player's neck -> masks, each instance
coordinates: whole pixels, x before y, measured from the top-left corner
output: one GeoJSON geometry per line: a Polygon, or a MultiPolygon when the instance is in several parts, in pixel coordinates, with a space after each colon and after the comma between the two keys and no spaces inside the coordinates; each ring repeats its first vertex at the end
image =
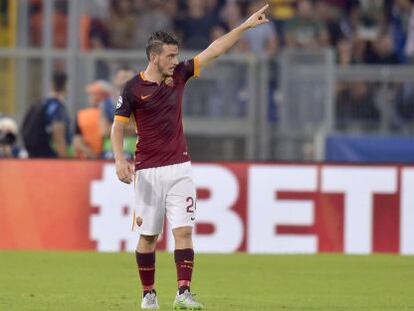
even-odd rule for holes
{"type": "Polygon", "coordinates": [[[52,90],[51,92],[50,90],[48,97],[55,98],[62,102],[62,104],[65,100],[65,96],[64,93],[58,92],[52,90]]]}
{"type": "Polygon", "coordinates": [[[162,81],[164,77],[162,75],[155,67],[150,64],[149,64],[144,72],[144,73],[146,80],[160,84],[162,81]]]}

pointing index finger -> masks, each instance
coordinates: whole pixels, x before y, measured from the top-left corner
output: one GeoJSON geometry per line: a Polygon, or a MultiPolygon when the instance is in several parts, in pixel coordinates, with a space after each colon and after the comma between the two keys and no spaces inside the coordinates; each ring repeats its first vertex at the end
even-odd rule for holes
{"type": "Polygon", "coordinates": [[[261,8],[257,13],[260,14],[264,12],[269,6],[269,4],[267,4],[261,8]]]}

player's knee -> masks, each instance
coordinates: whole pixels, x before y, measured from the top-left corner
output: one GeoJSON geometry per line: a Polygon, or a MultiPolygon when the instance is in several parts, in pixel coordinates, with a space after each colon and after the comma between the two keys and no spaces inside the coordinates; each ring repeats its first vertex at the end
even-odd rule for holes
{"type": "Polygon", "coordinates": [[[180,228],[177,228],[173,230],[173,234],[176,241],[180,241],[191,240],[192,238],[192,228],[190,227],[184,227],[180,228]]]}
{"type": "Polygon", "coordinates": [[[137,251],[152,251],[155,247],[157,240],[158,235],[150,236],[144,235],[140,235],[139,243],[138,243],[137,247],[137,251]]]}

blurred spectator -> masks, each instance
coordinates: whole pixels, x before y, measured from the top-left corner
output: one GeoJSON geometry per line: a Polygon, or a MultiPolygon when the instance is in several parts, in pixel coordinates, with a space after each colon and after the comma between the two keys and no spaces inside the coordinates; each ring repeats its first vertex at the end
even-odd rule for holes
{"type": "Polygon", "coordinates": [[[89,0],[87,1],[82,1],[82,6],[85,13],[87,15],[93,18],[103,20],[106,16],[109,10],[110,2],[109,0],[89,0]]]}
{"type": "MultiPolygon", "coordinates": [[[[68,25],[68,21],[67,12],[68,4],[67,0],[57,0],[52,3],[54,3],[54,7],[52,15],[53,32],[52,35],[52,47],[57,48],[67,48],[68,25]]],[[[40,47],[43,43],[43,19],[44,5],[41,0],[30,0],[29,13],[30,19],[29,23],[30,25],[29,32],[30,44],[31,46],[40,47]]]]}
{"type": "Polygon", "coordinates": [[[353,50],[353,62],[358,63],[365,63],[371,56],[374,43],[379,39],[381,34],[386,32],[384,25],[384,15],[383,9],[385,8],[382,0],[375,1],[371,0],[366,0],[362,1],[357,1],[352,4],[349,17],[350,25],[352,30],[353,50]],[[377,14],[372,14],[371,10],[376,13],[377,14]]]}
{"type": "MultiPolygon", "coordinates": [[[[243,18],[240,6],[236,3],[231,1],[226,3],[226,5],[222,8],[221,15],[221,21],[213,26],[210,31],[211,42],[217,39],[229,31],[235,28],[241,24],[243,20],[243,18]]],[[[243,38],[233,46],[231,50],[233,52],[246,52],[248,49],[247,45],[247,41],[243,38]]]]}
{"type": "Polygon", "coordinates": [[[210,15],[218,16],[222,7],[224,4],[225,0],[204,0],[205,4],[205,8],[207,12],[207,14],[212,14],[210,15]]]}
{"type": "Polygon", "coordinates": [[[90,39],[89,48],[94,49],[98,49],[110,47],[110,39],[108,30],[104,22],[98,19],[91,19],[90,22],[88,35],[90,39]]]}
{"type": "Polygon", "coordinates": [[[67,75],[61,72],[57,72],[53,74],[52,85],[52,89],[48,97],[39,104],[33,105],[26,115],[23,122],[23,129],[22,134],[25,145],[30,157],[35,158],[63,158],[68,156],[68,147],[71,141],[70,122],[68,113],[64,104],[66,95],[66,89],[67,75]]]}
{"type": "Polygon", "coordinates": [[[217,24],[213,26],[210,31],[210,41],[212,42],[224,35],[226,34],[226,30],[223,24],[217,24]]]}
{"type": "Polygon", "coordinates": [[[29,45],[35,47],[39,47],[43,44],[42,36],[43,34],[42,29],[43,21],[42,4],[42,0],[30,0],[29,7],[29,34],[29,45]]]}
{"type": "Polygon", "coordinates": [[[350,24],[353,34],[353,53],[355,62],[360,63],[365,63],[367,59],[371,57],[373,47],[373,43],[379,39],[381,34],[386,32],[386,28],[384,24],[385,20],[384,5],[383,0],[362,0],[353,4],[349,15],[350,24]]]}
{"type": "Polygon", "coordinates": [[[269,0],[270,7],[269,12],[271,17],[275,24],[277,33],[279,38],[281,39],[280,42],[283,46],[285,44],[284,40],[284,36],[285,26],[286,22],[291,19],[295,16],[295,4],[296,0],[269,0]]]}
{"type": "Polygon", "coordinates": [[[135,71],[130,67],[126,65],[122,65],[117,68],[113,76],[112,81],[114,88],[114,95],[117,99],[119,95],[120,95],[123,88],[127,81],[131,79],[135,76],[135,71]]]}
{"type": "Polygon", "coordinates": [[[360,0],[353,6],[352,13],[353,17],[352,18],[354,30],[356,31],[357,36],[367,40],[376,40],[382,32],[386,31],[385,22],[385,4],[384,0],[360,0]]]}
{"type": "Polygon", "coordinates": [[[410,15],[408,23],[407,37],[406,41],[405,50],[405,55],[412,59],[414,55],[414,7],[412,4],[411,7],[409,9],[410,15]]]}
{"type": "MultiPolygon", "coordinates": [[[[414,117],[414,87],[413,83],[407,82],[401,85],[398,91],[396,101],[397,105],[396,109],[397,115],[401,119],[397,121],[407,121],[412,124],[414,117]]],[[[397,126],[401,126],[403,122],[398,122],[397,126]]]]}
{"type": "Polygon", "coordinates": [[[274,20],[279,21],[285,21],[289,20],[293,18],[295,14],[295,0],[271,0],[267,2],[270,4],[270,14],[274,20]]]}
{"type": "Polygon", "coordinates": [[[135,13],[133,9],[133,5],[132,0],[111,0],[110,5],[109,12],[109,16],[107,20],[107,28],[109,32],[110,43],[112,48],[123,49],[132,48],[134,43],[134,39],[136,30],[136,22],[135,13]]]}
{"type": "MultiPolygon", "coordinates": [[[[103,30],[103,28],[93,27],[90,33],[90,48],[94,50],[104,50],[109,47],[109,43],[108,38],[103,30]]],[[[110,74],[110,69],[107,63],[107,60],[98,58],[95,62],[95,69],[94,78],[98,80],[104,80],[109,78],[110,74]]],[[[95,25],[98,26],[97,22],[95,25]]]]}
{"type": "Polygon", "coordinates": [[[222,9],[220,15],[221,13],[221,20],[223,24],[225,27],[225,31],[227,32],[231,30],[240,25],[243,21],[243,17],[240,5],[235,2],[231,1],[230,1],[226,3],[226,4],[222,9]]]}
{"type": "Polygon", "coordinates": [[[347,13],[349,10],[351,4],[358,0],[322,0],[331,6],[335,7],[336,9],[341,10],[345,13],[347,13]]]}
{"type": "Polygon", "coordinates": [[[9,117],[5,117],[0,115],[0,158],[19,158],[26,157],[25,152],[21,150],[17,147],[18,131],[17,122],[16,124],[15,120],[9,117]]]}
{"type": "MultiPolygon", "coordinates": [[[[135,76],[135,71],[131,68],[127,66],[122,66],[117,69],[113,77],[112,82],[114,88],[113,93],[113,103],[117,103],[119,97],[127,81],[131,79],[135,76]]],[[[108,130],[103,133],[104,137],[109,137],[110,133],[110,127],[113,121],[115,109],[113,105],[111,107],[107,106],[105,108],[105,113],[107,117],[106,119],[110,122],[109,127],[105,127],[108,130]]],[[[135,133],[135,124],[133,116],[131,116],[129,125],[127,129],[129,134],[134,135],[135,133]]]]}
{"type": "Polygon", "coordinates": [[[316,19],[314,5],[311,0],[297,0],[296,16],[287,23],[285,35],[287,46],[293,48],[309,48],[322,47],[328,45],[328,35],[324,24],[320,21],[316,19]]]}
{"type": "Polygon", "coordinates": [[[405,62],[406,59],[405,50],[409,28],[410,18],[413,12],[413,5],[411,0],[395,0],[392,7],[392,11],[390,13],[390,25],[394,46],[395,51],[399,58],[401,62],[405,62]]]}
{"type": "MultiPolygon", "coordinates": [[[[117,68],[114,74],[112,79],[113,91],[113,103],[117,103],[120,95],[127,81],[135,76],[135,71],[131,68],[125,65],[117,68]]],[[[128,125],[125,130],[126,136],[124,142],[124,146],[125,156],[129,159],[133,158],[135,151],[137,133],[135,120],[133,115],[131,115],[128,125]]],[[[112,124],[114,116],[115,108],[113,104],[111,107],[107,106],[105,108],[106,121],[107,123],[106,131],[102,133],[104,137],[104,150],[103,157],[106,159],[113,159],[113,153],[110,140],[110,131],[112,124]],[[110,114],[110,122],[108,122],[109,118],[110,114]]]]}
{"type": "MultiPolygon", "coordinates": [[[[267,23],[262,25],[253,31],[251,30],[246,31],[245,35],[245,39],[249,50],[250,51],[259,56],[275,57],[278,48],[277,35],[273,23],[267,23]]],[[[249,4],[248,9],[247,15],[251,15],[265,5],[265,2],[262,0],[255,0],[249,4]]]]}
{"type": "Polygon", "coordinates": [[[368,48],[369,42],[363,39],[356,36],[354,36],[352,40],[352,63],[360,64],[365,62],[365,60],[368,48]]]}
{"type": "Polygon", "coordinates": [[[379,39],[372,43],[369,47],[365,60],[366,63],[371,64],[380,64],[384,65],[391,64],[396,64],[400,63],[399,56],[395,53],[391,36],[388,34],[384,34],[379,37],[379,39]]]}
{"type": "Polygon", "coordinates": [[[161,0],[148,0],[146,6],[138,10],[137,27],[135,42],[135,47],[140,48],[145,48],[146,46],[149,35],[158,30],[173,31],[174,29],[174,23],[173,16],[175,16],[177,12],[177,5],[176,0],[163,1],[161,0]]]}
{"type": "MultiPolygon", "coordinates": [[[[109,137],[111,128],[113,121],[115,112],[115,108],[114,103],[116,103],[117,97],[115,100],[115,92],[113,87],[107,82],[103,80],[98,80],[96,89],[98,94],[97,95],[103,99],[99,105],[101,111],[100,126],[101,132],[104,137],[109,137]]],[[[89,90],[93,92],[93,87],[89,90]]]]}
{"type": "Polygon", "coordinates": [[[218,23],[217,17],[207,11],[206,10],[206,6],[204,0],[188,0],[188,4],[187,13],[181,20],[177,22],[178,31],[182,37],[183,45],[186,49],[199,50],[206,48],[210,44],[209,35],[211,30],[214,25],[218,23]]]}
{"type": "Polygon", "coordinates": [[[329,46],[335,46],[340,38],[345,35],[349,37],[351,36],[351,28],[347,20],[342,17],[342,14],[344,14],[344,11],[342,11],[337,7],[333,5],[327,0],[317,0],[315,6],[315,10],[317,18],[325,25],[329,39],[329,46]]]}
{"type": "Polygon", "coordinates": [[[368,87],[366,83],[362,82],[355,82],[350,85],[339,92],[337,96],[336,117],[340,127],[342,127],[353,124],[348,121],[371,121],[374,123],[378,121],[379,117],[379,111],[376,106],[372,89],[368,87]]]}
{"type": "Polygon", "coordinates": [[[353,62],[352,48],[352,44],[350,40],[349,39],[345,37],[340,37],[342,38],[339,38],[336,45],[337,57],[337,62],[340,66],[345,67],[349,65],[353,62]]]}
{"type": "Polygon", "coordinates": [[[105,81],[99,80],[90,84],[86,87],[86,91],[88,94],[89,107],[79,110],[77,116],[75,126],[75,134],[73,142],[76,156],[82,158],[95,159],[101,156],[103,149],[103,143],[104,133],[109,132],[108,125],[108,117],[105,107],[113,107],[111,96],[113,94],[111,85],[105,81]]]}

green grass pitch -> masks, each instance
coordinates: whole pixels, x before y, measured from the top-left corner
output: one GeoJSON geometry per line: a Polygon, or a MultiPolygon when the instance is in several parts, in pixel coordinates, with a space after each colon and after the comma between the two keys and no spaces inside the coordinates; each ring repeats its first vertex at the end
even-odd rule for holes
{"type": "MultiPolygon", "coordinates": [[[[192,290],[205,305],[205,310],[372,310],[414,310],[414,258],[387,255],[359,256],[328,255],[292,256],[231,254],[233,255],[197,255],[192,286],[192,290]]],[[[134,258],[132,254],[122,253],[118,254],[79,252],[0,252],[0,310],[31,310],[90,310],[139,310],[140,292],[134,258]]],[[[175,267],[172,254],[166,253],[157,253],[156,284],[161,310],[171,310],[176,288],[175,275],[175,267]]]]}

